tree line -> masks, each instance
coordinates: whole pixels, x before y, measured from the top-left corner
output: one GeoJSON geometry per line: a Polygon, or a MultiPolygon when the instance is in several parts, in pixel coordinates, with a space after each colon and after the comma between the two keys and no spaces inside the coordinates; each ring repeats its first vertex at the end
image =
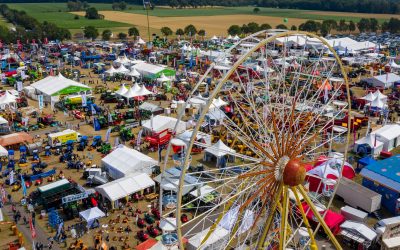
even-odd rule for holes
{"type": "MultiPolygon", "coordinates": [[[[311,32],[321,34],[323,37],[329,34],[333,31],[337,31],[338,33],[355,32],[357,29],[361,32],[375,32],[382,31],[380,32],[400,33],[400,19],[392,18],[388,21],[386,21],[381,24],[379,24],[378,20],[374,18],[363,18],[358,22],[356,23],[352,21],[347,22],[347,21],[343,19],[338,22],[334,20],[325,20],[321,22],[313,20],[308,20],[298,26],[293,25],[289,28],[284,24],[279,24],[274,28],[280,29],[284,29],[297,30],[311,32]]],[[[233,35],[243,35],[255,33],[255,32],[273,28],[268,24],[262,24],[260,25],[254,22],[250,22],[252,23],[244,24],[241,26],[237,25],[233,25],[228,28],[228,34],[233,35]]]]}
{"type": "Polygon", "coordinates": [[[15,42],[16,40],[20,40],[24,41],[34,39],[42,39],[47,38],[52,40],[55,39],[63,40],[71,38],[71,32],[67,29],[58,27],[56,24],[45,21],[41,23],[31,16],[27,15],[25,11],[21,11],[10,9],[7,5],[3,4],[0,7],[0,13],[6,20],[14,25],[15,29],[11,30],[6,27],[0,25],[0,39],[7,43],[15,42]]]}

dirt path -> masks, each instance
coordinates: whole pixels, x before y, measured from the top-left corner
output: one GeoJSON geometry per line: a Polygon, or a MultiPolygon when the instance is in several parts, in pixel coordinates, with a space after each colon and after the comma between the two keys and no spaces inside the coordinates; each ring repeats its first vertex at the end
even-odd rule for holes
{"type": "MultiPolygon", "coordinates": [[[[18,231],[22,233],[27,241],[29,241],[30,242],[25,242],[24,246],[25,245],[27,249],[32,249],[32,239],[29,224],[25,225],[22,219],[24,216],[29,219],[30,215],[28,211],[22,207],[18,205],[17,204],[17,209],[21,214],[21,219],[19,223],[17,223],[17,225],[18,231]]],[[[36,234],[35,243],[38,242],[42,243],[44,246],[44,248],[47,248],[47,244],[49,243],[48,237],[44,230],[36,223],[36,234]]],[[[12,208],[11,204],[8,204],[3,207],[3,211],[9,218],[13,218],[13,215],[12,208]]],[[[61,249],[57,244],[55,241],[52,249],[57,250],[61,250],[61,249]]]]}

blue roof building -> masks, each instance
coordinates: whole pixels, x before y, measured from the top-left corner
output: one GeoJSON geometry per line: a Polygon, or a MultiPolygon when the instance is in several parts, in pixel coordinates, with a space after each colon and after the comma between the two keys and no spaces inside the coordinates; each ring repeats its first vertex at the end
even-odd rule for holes
{"type": "Polygon", "coordinates": [[[371,163],[365,167],[361,170],[360,174],[363,178],[362,185],[382,195],[382,205],[392,213],[395,214],[400,214],[400,155],[396,155],[387,159],[371,163]]]}

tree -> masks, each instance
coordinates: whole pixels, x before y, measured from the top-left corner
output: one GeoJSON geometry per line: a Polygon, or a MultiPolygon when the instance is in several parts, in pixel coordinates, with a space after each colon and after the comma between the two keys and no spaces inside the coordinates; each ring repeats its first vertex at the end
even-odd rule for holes
{"type": "Polygon", "coordinates": [[[197,34],[202,37],[203,41],[206,34],[206,31],[204,29],[200,29],[202,30],[199,30],[197,34]]]}
{"type": "Polygon", "coordinates": [[[79,20],[80,16],[79,18],[79,15],[75,15],[74,18],[75,20],[79,20]]]}
{"type": "Polygon", "coordinates": [[[357,26],[359,30],[361,33],[369,30],[370,28],[370,20],[366,18],[362,18],[357,24],[357,26]]]}
{"type": "Polygon", "coordinates": [[[181,36],[185,34],[183,30],[179,28],[179,29],[176,30],[175,34],[179,36],[181,36]]]}
{"type": "Polygon", "coordinates": [[[97,38],[99,35],[99,33],[97,29],[93,26],[86,26],[84,29],[84,36],[87,38],[89,38],[93,40],[97,38]]]}
{"type": "Polygon", "coordinates": [[[381,30],[382,32],[386,32],[389,31],[389,23],[390,22],[386,21],[384,22],[383,22],[381,26],[381,30]]]}
{"type": "Polygon", "coordinates": [[[354,32],[356,30],[356,26],[354,22],[352,21],[350,21],[348,27],[348,28],[350,32],[354,32]]]}
{"type": "Polygon", "coordinates": [[[103,31],[102,34],[102,39],[106,41],[110,40],[110,39],[112,35],[112,31],[108,29],[107,29],[103,31]]]}
{"type": "Polygon", "coordinates": [[[99,19],[101,18],[99,14],[98,13],[97,9],[93,7],[89,7],[91,8],[87,8],[86,11],[85,17],[89,19],[99,19]]]}
{"type": "Polygon", "coordinates": [[[287,26],[283,24],[280,24],[276,26],[276,29],[287,29],[287,26]]]}
{"type": "Polygon", "coordinates": [[[241,26],[235,25],[231,25],[228,29],[228,31],[227,29],[229,35],[235,36],[236,35],[240,35],[242,31],[240,27],[241,26]]]}
{"type": "Polygon", "coordinates": [[[248,32],[250,33],[254,33],[259,31],[260,29],[259,25],[257,23],[253,22],[247,24],[248,32]]]}
{"type": "Polygon", "coordinates": [[[197,35],[197,30],[195,26],[191,24],[189,25],[187,25],[184,29],[184,33],[189,36],[190,36],[190,37],[195,35],[196,33],[197,35]]]}
{"type": "Polygon", "coordinates": [[[169,38],[167,37],[173,34],[173,31],[168,27],[162,27],[161,30],[162,34],[166,37],[169,38]]]}
{"type": "Polygon", "coordinates": [[[253,12],[256,14],[260,12],[260,9],[257,7],[253,9],[253,12]]]}
{"type": "Polygon", "coordinates": [[[122,0],[119,4],[120,11],[121,10],[125,10],[127,7],[127,3],[123,1],[122,0]]]}
{"type": "Polygon", "coordinates": [[[299,29],[299,30],[303,31],[312,32],[317,33],[320,27],[320,23],[316,22],[313,20],[308,20],[304,23],[300,24],[299,29]]]}
{"type": "Polygon", "coordinates": [[[298,30],[297,29],[296,25],[292,25],[291,28],[292,31],[298,30]]]}
{"type": "Polygon", "coordinates": [[[245,24],[243,24],[241,28],[241,33],[246,34],[250,33],[249,30],[248,26],[245,24]]]}
{"type": "Polygon", "coordinates": [[[125,33],[121,32],[118,34],[118,38],[121,40],[125,40],[127,38],[127,34],[125,33]]]}
{"type": "Polygon", "coordinates": [[[349,27],[346,22],[347,21],[343,19],[342,18],[339,22],[337,29],[339,31],[346,32],[349,28],[349,27]]]}
{"type": "Polygon", "coordinates": [[[170,0],[169,3],[169,5],[171,8],[175,8],[179,6],[179,2],[176,0],[170,0]]]}
{"type": "Polygon", "coordinates": [[[330,33],[332,29],[336,29],[337,27],[337,22],[334,20],[328,19],[330,20],[324,20],[322,23],[321,30],[322,28],[327,31],[327,34],[324,35],[330,34],[330,33]]]}
{"type": "Polygon", "coordinates": [[[260,26],[260,30],[267,30],[272,28],[271,25],[270,25],[266,23],[265,23],[260,26]]]}
{"type": "Polygon", "coordinates": [[[377,32],[377,31],[379,28],[379,24],[377,19],[375,18],[370,18],[369,21],[369,30],[373,32],[377,32]]]}
{"type": "Polygon", "coordinates": [[[388,23],[387,27],[388,31],[394,34],[395,33],[396,33],[400,32],[400,20],[396,18],[391,18],[388,23]]]}
{"type": "Polygon", "coordinates": [[[135,40],[140,34],[139,35],[139,30],[135,27],[131,27],[130,29],[129,27],[128,34],[130,36],[134,36],[135,40]]]}

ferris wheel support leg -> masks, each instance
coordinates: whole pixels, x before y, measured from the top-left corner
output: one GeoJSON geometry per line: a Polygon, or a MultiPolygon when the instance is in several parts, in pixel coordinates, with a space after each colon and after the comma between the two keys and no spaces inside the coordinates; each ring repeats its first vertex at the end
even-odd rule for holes
{"type": "Polygon", "coordinates": [[[295,197],[296,203],[299,208],[301,214],[305,225],[306,225],[307,230],[311,240],[310,250],[317,250],[318,248],[315,240],[314,235],[312,231],[308,220],[306,216],[305,212],[303,208],[300,200],[296,189],[295,188],[291,188],[292,191],[295,197]]]}
{"type": "Polygon", "coordinates": [[[320,214],[317,210],[313,203],[302,186],[299,185],[298,188],[299,191],[301,195],[302,195],[306,202],[308,204],[312,211],[314,216],[317,218],[324,230],[327,235],[334,245],[336,249],[341,250],[343,249],[329,228],[326,224],[324,220],[320,214]]]}
{"type": "Polygon", "coordinates": [[[265,240],[268,233],[272,224],[276,209],[280,200],[283,188],[283,184],[280,184],[280,185],[274,197],[271,198],[275,201],[274,202],[270,208],[269,211],[271,211],[269,215],[265,224],[265,227],[259,241],[258,242],[257,249],[263,249],[265,240]]]}
{"type": "Polygon", "coordinates": [[[287,233],[288,226],[287,221],[288,221],[289,201],[288,188],[289,187],[285,186],[283,188],[283,205],[281,215],[281,222],[280,229],[281,233],[280,238],[279,250],[283,250],[286,249],[286,245],[287,233]]]}

